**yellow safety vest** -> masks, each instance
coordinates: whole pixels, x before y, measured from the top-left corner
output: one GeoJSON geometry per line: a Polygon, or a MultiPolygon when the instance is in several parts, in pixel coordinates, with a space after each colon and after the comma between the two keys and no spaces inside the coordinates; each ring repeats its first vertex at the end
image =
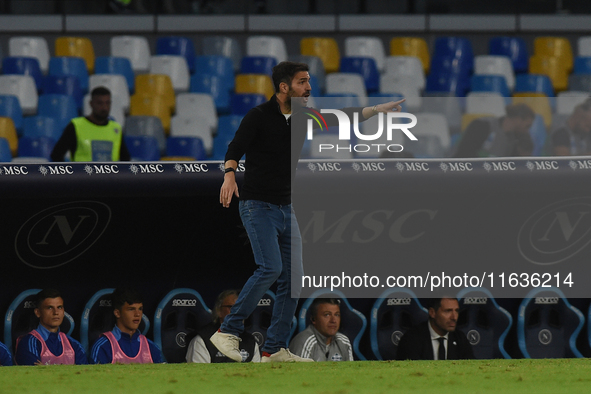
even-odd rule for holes
{"type": "Polygon", "coordinates": [[[78,117],[71,120],[75,129],[77,141],[77,147],[72,161],[119,161],[120,157],[120,150],[122,142],[122,128],[120,124],[110,119],[107,125],[96,125],[84,117],[78,117]]]}

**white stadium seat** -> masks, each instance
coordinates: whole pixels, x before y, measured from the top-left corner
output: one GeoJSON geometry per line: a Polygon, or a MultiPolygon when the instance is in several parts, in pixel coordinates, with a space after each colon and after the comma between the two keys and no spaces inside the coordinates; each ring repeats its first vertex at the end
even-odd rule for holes
{"type": "Polygon", "coordinates": [[[9,40],[9,56],[14,56],[33,57],[38,59],[41,70],[45,75],[48,71],[50,53],[46,39],[42,37],[28,37],[21,36],[17,37],[11,37],[9,40]]]}
{"type": "Polygon", "coordinates": [[[129,59],[131,63],[133,71],[136,73],[145,73],[149,71],[151,54],[149,44],[147,38],[142,36],[113,36],[110,41],[110,52],[112,57],[124,57],[129,59]]]}
{"type": "Polygon", "coordinates": [[[501,94],[494,92],[469,92],[466,98],[466,113],[475,114],[490,114],[498,117],[506,115],[506,104],[505,99],[501,94]]]}
{"type": "Polygon", "coordinates": [[[202,139],[204,147],[208,155],[211,155],[213,148],[213,137],[212,135],[206,119],[198,117],[186,118],[178,115],[171,118],[171,125],[170,136],[181,137],[198,137],[202,139]]]}
{"type": "Polygon", "coordinates": [[[214,101],[211,95],[203,93],[182,93],[176,96],[176,114],[184,118],[199,118],[206,121],[207,124],[210,128],[210,132],[213,136],[217,131],[218,123],[218,119],[214,101]]]}
{"type": "Polygon", "coordinates": [[[130,103],[130,96],[127,81],[123,75],[117,74],[95,74],[90,76],[89,81],[89,91],[92,91],[96,87],[103,86],[110,90],[112,99],[112,101],[117,101],[123,108],[126,113],[129,109],[130,103]]]}
{"type": "Polygon", "coordinates": [[[356,94],[359,98],[361,106],[366,106],[367,102],[367,94],[364,81],[361,75],[354,73],[339,73],[337,72],[326,75],[326,94],[356,94]]]}
{"type": "Polygon", "coordinates": [[[377,37],[352,36],[345,39],[345,56],[368,57],[373,58],[379,71],[382,73],[385,69],[385,53],[382,41],[377,37]]]}
{"type": "Polygon", "coordinates": [[[505,77],[508,86],[511,91],[515,88],[515,76],[510,57],[504,56],[480,55],[475,57],[475,74],[480,75],[501,75],[505,77]]]}
{"type": "Polygon", "coordinates": [[[13,95],[18,97],[23,114],[24,115],[33,115],[37,112],[38,100],[38,94],[34,79],[28,75],[0,75],[0,94],[5,95],[13,95]]]}
{"type": "Polygon", "coordinates": [[[279,63],[288,59],[286,46],[283,38],[276,36],[251,36],[247,38],[246,49],[247,56],[265,56],[274,57],[277,61],[279,63]]]}
{"type": "Polygon", "coordinates": [[[189,90],[190,82],[190,74],[186,59],[182,56],[170,55],[156,55],[151,57],[150,62],[150,74],[164,74],[170,77],[175,93],[186,92],[189,90]]]}
{"type": "Polygon", "coordinates": [[[415,82],[419,89],[424,90],[426,82],[421,60],[417,57],[413,56],[388,56],[385,61],[385,74],[403,78],[408,78],[415,82]]]}

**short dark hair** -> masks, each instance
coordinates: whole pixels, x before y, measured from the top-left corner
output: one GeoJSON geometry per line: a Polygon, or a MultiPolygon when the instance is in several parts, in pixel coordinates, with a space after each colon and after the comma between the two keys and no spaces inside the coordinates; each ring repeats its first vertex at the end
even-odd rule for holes
{"type": "Polygon", "coordinates": [[[508,118],[532,119],[535,117],[535,113],[530,106],[524,103],[517,104],[511,104],[506,107],[506,113],[508,118]]]}
{"type": "Polygon", "coordinates": [[[309,308],[310,313],[310,317],[311,319],[315,318],[316,315],[318,310],[319,305],[326,304],[336,305],[340,307],[340,299],[334,298],[315,298],[309,308]]]}
{"type": "Polygon", "coordinates": [[[98,86],[91,91],[91,98],[93,98],[97,96],[111,95],[111,94],[110,90],[105,87],[101,86],[98,86]]]}
{"type": "Polygon", "coordinates": [[[112,293],[111,297],[112,301],[112,305],[114,309],[121,309],[126,302],[131,305],[137,303],[143,303],[143,299],[141,295],[137,290],[128,288],[118,288],[112,293]]]}
{"type": "Polygon", "coordinates": [[[44,289],[39,292],[36,294],[35,303],[36,308],[37,308],[42,304],[45,299],[62,297],[60,291],[56,289],[50,288],[46,289],[44,289]]]}
{"type": "Polygon", "coordinates": [[[219,318],[219,312],[225,298],[231,295],[235,295],[238,296],[239,294],[239,290],[233,289],[229,289],[231,290],[226,290],[220,293],[216,299],[214,306],[211,313],[212,319],[212,321],[216,323],[220,323],[219,318]]]}
{"type": "Polygon", "coordinates": [[[304,63],[285,61],[276,65],[273,69],[272,78],[274,87],[276,92],[279,92],[279,87],[280,83],[284,82],[291,86],[291,83],[296,73],[303,71],[309,71],[308,65],[304,63]]]}
{"type": "Polygon", "coordinates": [[[441,302],[443,299],[447,299],[458,300],[455,298],[450,296],[446,296],[446,297],[435,298],[431,298],[429,301],[428,306],[429,308],[433,308],[436,312],[441,306],[441,302]]]}

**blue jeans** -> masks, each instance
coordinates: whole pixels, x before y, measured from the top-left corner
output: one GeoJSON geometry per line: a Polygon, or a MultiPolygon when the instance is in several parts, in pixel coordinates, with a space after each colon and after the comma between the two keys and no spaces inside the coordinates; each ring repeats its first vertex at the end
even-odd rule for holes
{"type": "Polygon", "coordinates": [[[280,206],[256,200],[240,200],[239,207],[241,219],[249,237],[256,263],[258,267],[243,287],[238,298],[229,315],[225,317],[224,321],[221,327],[222,332],[238,335],[244,331],[244,322],[256,308],[259,301],[276,280],[278,284],[271,323],[267,331],[267,338],[261,350],[273,354],[281,348],[286,348],[291,330],[291,325],[301,289],[302,261],[302,241],[298,225],[291,204],[280,206]],[[293,274],[298,287],[292,289],[292,274],[293,274]]]}

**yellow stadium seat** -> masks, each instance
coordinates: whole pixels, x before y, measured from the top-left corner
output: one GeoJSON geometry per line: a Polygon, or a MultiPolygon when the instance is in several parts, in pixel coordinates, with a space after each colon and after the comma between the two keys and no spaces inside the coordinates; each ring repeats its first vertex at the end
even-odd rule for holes
{"type": "Polygon", "coordinates": [[[256,93],[265,95],[269,100],[275,92],[271,78],[267,75],[257,74],[238,74],[235,79],[235,93],[256,93]]]}
{"type": "Polygon", "coordinates": [[[557,93],[568,89],[568,72],[561,58],[536,55],[529,58],[529,72],[532,74],[540,74],[547,75],[550,79],[554,88],[557,93]]]}
{"type": "Polygon", "coordinates": [[[161,157],[160,161],[195,161],[195,159],[194,157],[182,156],[164,156],[166,157],[161,157]]]}
{"type": "Polygon", "coordinates": [[[426,42],[423,38],[415,37],[395,37],[390,42],[390,56],[413,56],[417,57],[421,60],[424,72],[427,74],[429,72],[430,64],[430,59],[429,50],[426,42]]]}
{"type": "Polygon", "coordinates": [[[55,56],[65,56],[80,57],[84,59],[90,74],[94,73],[95,58],[95,54],[92,42],[88,38],[76,37],[58,37],[55,42],[55,56]]]}
{"type": "Polygon", "coordinates": [[[136,93],[131,97],[130,108],[130,116],[155,116],[160,118],[163,127],[166,133],[169,133],[171,121],[171,116],[169,108],[163,97],[155,95],[145,95],[141,93],[136,93]]]}
{"type": "Polygon", "coordinates": [[[170,76],[163,74],[141,74],[136,76],[135,81],[135,91],[141,95],[155,95],[162,96],[166,103],[170,112],[170,113],[174,112],[176,101],[174,90],[170,76]]]}
{"type": "Polygon", "coordinates": [[[18,138],[16,130],[12,119],[8,117],[0,117],[0,138],[4,138],[8,140],[9,146],[13,157],[17,156],[18,144],[18,138]]]}
{"type": "Polygon", "coordinates": [[[322,60],[326,73],[337,72],[339,71],[340,63],[340,52],[336,40],[332,38],[314,37],[310,37],[304,38],[300,41],[300,51],[301,55],[310,56],[317,56],[322,60]]]}
{"type": "Polygon", "coordinates": [[[534,41],[534,56],[556,57],[561,59],[561,64],[566,68],[567,72],[571,72],[573,68],[573,54],[571,45],[568,39],[561,37],[537,37],[534,41]]]}
{"type": "Polygon", "coordinates": [[[470,123],[476,119],[484,117],[490,117],[494,116],[491,114],[471,113],[467,113],[463,115],[462,114],[461,125],[461,133],[462,131],[463,133],[470,123]]]}
{"type": "Polygon", "coordinates": [[[526,104],[531,107],[534,112],[542,116],[545,125],[548,130],[552,123],[552,112],[550,104],[550,100],[545,94],[537,92],[520,92],[513,94],[513,104],[518,104],[522,103],[526,104]]]}

